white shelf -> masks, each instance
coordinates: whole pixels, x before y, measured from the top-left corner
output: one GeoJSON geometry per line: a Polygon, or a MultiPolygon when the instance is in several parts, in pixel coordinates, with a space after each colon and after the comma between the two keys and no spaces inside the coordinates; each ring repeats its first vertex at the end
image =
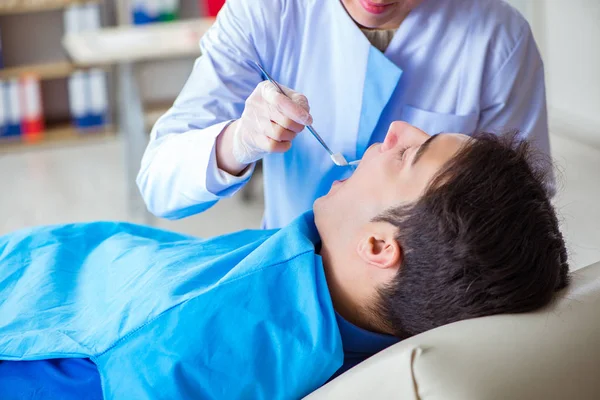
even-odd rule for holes
{"type": "Polygon", "coordinates": [[[64,8],[74,4],[91,3],[97,3],[101,0],[0,0],[0,15],[15,14],[40,12],[64,8]]]}
{"type": "Polygon", "coordinates": [[[75,66],[71,63],[67,61],[59,62],[39,64],[35,64],[16,67],[12,67],[0,69],[0,79],[7,80],[5,79],[16,78],[28,74],[32,74],[37,76],[42,80],[46,80],[63,78],[68,76],[74,72],[75,66]]]}
{"type": "Polygon", "coordinates": [[[8,153],[20,150],[50,146],[58,144],[77,143],[83,140],[100,139],[104,139],[115,136],[114,128],[110,125],[104,127],[94,128],[84,131],[80,130],[69,124],[60,125],[48,127],[38,138],[30,139],[23,136],[5,137],[0,137],[0,153],[8,153]]]}
{"type": "Polygon", "coordinates": [[[198,19],[134,26],[126,26],[106,28],[95,31],[72,34],[67,34],[63,39],[63,45],[74,63],[81,66],[99,65],[164,59],[188,56],[196,56],[200,55],[199,40],[214,23],[214,18],[202,18],[198,19]]]}

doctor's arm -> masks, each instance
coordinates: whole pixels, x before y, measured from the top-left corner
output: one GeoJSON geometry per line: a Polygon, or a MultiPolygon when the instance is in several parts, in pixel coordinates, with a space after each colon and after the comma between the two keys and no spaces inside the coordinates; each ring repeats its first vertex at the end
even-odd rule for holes
{"type": "MultiPolygon", "coordinates": [[[[484,84],[483,89],[481,111],[478,127],[478,131],[500,132],[511,130],[519,130],[523,138],[528,140],[543,154],[549,157],[550,151],[543,63],[529,26],[525,24],[516,43],[497,70],[491,72],[490,78],[484,84]]],[[[554,193],[554,177],[549,175],[550,191],[554,193]]]]}
{"type": "Polygon", "coordinates": [[[246,100],[261,81],[261,75],[247,61],[268,57],[273,40],[264,28],[266,24],[246,0],[232,0],[227,2],[213,26],[204,36],[200,43],[202,56],[197,59],[190,77],[170,110],[158,120],[152,131],[150,142],[143,157],[137,183],[149,211],[158,216],[173,219],[181,218],[201,212],[210,207],[221,198],[233,195],[248,181],[253,169],[252,165],[231,174],[219,168],[217,161],[216,141],[221,132],[242,115],[246,100]]]}

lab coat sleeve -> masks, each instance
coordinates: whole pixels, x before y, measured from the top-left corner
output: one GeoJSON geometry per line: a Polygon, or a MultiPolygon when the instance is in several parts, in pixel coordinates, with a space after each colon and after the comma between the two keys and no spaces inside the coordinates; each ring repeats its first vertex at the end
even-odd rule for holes
{"type": "MultiPolygon", "coordinates": [[[[223,197],[231,196],[247,182],[253,170],[252,166],[239,177],[230,175],[219,169],[216,162],[215,149],[216,138],[230,122],[240,117],[246,99],[262,79],[259,73],[249,64],[250,60],[261,61],[270,57],[273,40],[271,36],[277,31],[277,22],[271,21],[267,23],[265,19],[278,20],[262,11],[263,7],[252,7],[253,0],[231,0],[226,2],[215,23],[203,37],[200,44],[202,55],[196,61],[191,75],[171,109],[159,119],[152,131],[150,142],[143,157],[137,183],[149,211],[157,216],[172,219],[181,218],[204,211],[223,197]]],[[[268,14],[277,13],[276,7],[271,7],[268,14]]],[[[280,0],[267,0],[275,5],[280,0]]]]}
{"type": "MultiPolygon", "coordinates": [[[[515,44],[499,68],[490,75],[490,79],[484,84],[482,100],[482,110],[480,116],[478,130],[499,133],[518,129],[522,138],[529,141],[550,162],[550,148],[548,127],[543,63],[529,26],[526,22],[515,44]]],[[[553,195],[555,191],[554,184],[554,176],[549,162],[544,167],[548,176],[548,191],[553,195]]]]}

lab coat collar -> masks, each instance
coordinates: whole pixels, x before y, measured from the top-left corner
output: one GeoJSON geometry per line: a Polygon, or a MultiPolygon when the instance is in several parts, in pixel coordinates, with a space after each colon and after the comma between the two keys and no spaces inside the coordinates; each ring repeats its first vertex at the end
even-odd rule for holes
{"type": "MultiPolygon", "coordinates": [[[[362,66],[357,65],[359,71],[363,71],[363,75],[352,78],[363,82],[362,97],[360,108],[360,116],[355,144],[354,154],[344,154],[350,160],[361,158],[368,147],[370,139],[382,113],[397,87],[403,71],[369,42],[356,23],[348,14],[340,0],[335,2],[344,25],[344,32],[350,36],[350,40],[345,40],[348,46],[355,46],[368,47],[367,58],[361,60],[355,59],[356,63],[360,62],[362,66]]],[[[407,31],[401,25],[390,44],[397,45],[400,35],[407,31]]]]}
{"type": "Polygon", "coordinates": [[[398,67],[376,48],[371,46],[369,52],[366,77],[364,83],[360,122],[357,135],[356,148],[356,152],[357,158],[361,158],[368,147],[371,138],[383,111],[397,87],[403,71],[398,67]]]}
{"type": "Polygon", "coordinates": [[[408,46],[425,46],[426,43],[421,42],[422,35],[415,37],[415,32],[422,32],[426,31],[430,21],[429,21],[432,14],[428,9],[429,5],[427,0],[424,0],[408,14],[397,30],[392,40],[384,53],[387,58],[394,62],[397,66],[402,67],[402,60],[393,56],[404,53],[399,50],[403,47],[408,46]]]}

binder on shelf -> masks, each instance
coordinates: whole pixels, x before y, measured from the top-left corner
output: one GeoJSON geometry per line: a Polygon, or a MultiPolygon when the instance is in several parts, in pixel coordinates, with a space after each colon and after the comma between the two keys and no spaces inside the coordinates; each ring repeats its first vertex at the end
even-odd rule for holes
{"type": "Polygon", "coordinates": [[[158,16],[159,21],[164,22],[173,21],[178,19],[179,13],[179,0],[160,0],[159,11],[159,18],[158,16]]]}
{"type": "Polygon", "coordinates": [[[89,114],[89,127],[101,127],[107,123],[108,99],[106,75],[106,72],[98,68],[89,70],[87,82],[88,84],[89,102],[88,112],[89,114]]]}
{"type": "MultiPolygon", "coordinates": [[[[85,77],[83,71],[76,71],[68,77],[68,84],[69,106],[74,126],[83,129],[86,125],[85,85],[85,77]]],[[[66,34],[81,32],[84,28],[85,19],[83,5],[75,4],[66,8],[64,12],[64,30],[66,34]]]]}
{"type": "Polygon", "coordinates": [[[131,13],[132,21],[134,25],[143,25],[151,22],[148,17],[146,13],[144,0],[133,0],[131,3],[131,13]]]}
{"type": "Polygon", "coordinates": [[[82,18],[82,10],[83,6],[78,4],[74,4],[66,8],[65,8],[63,16],[64,26],[64,32],[68,34],[71,33],[76,33],[82,31],[83,29],[84,18],[82,18]]]}
{"type": "MultiPolygon", "coordinates": [[[[93,69],[89,71],[77,70],[68,79],[69,104],[74,126],[82,130],[101,127],[106,124],[108,105],[108,97],[106,83],[106,73],[100,69],[93,69]]],[[[100,9],[98,4],[71,5],[64,13],[65,33],[74,33],[97,30],[101,27],[100,9]]]]}
{"type": "Polygon", "coordinates": [[[1,32],[0,35],[0,69],[4,68],[3,58],[2,47],[2,43],[1,32]]]}
{"type": "Polygon", "coordinates": [[[159,21],[160,13],[161,1],[163,0],[145,0],[147,14],[151,22],[157,22],[159,21]]]}
{"type": "Polygon", "coordinates": [[[157,22],[163,22],[172,21],[178,19],[179,11],[179,0],[133,0],[131,11],[132,14],[133,24],[140,25],[157,22]]]}
{"type": "Polygon", "coordinates": [[[131,8],[133,24],[137,25],[142,25],[152,23],[158,21],[159,17],[159,0],[134,0],[132,4],[132,10],[131,8]]]}
{"type": "Polygon", "coordinates": [[[205,11],[205,16],[208,17],[216,17],[218,13],[225,3],[225,0],[200,0],[202,4],[200,4],[200,7],[203,7],[205,11]]]}
{"type": "Polygon", "coordinates": [[[80,14],[81,16],[82,25],[78,31],[92,31],[100,29],[101,25],[101,21],[99,4],[93,3],[89,3],[81,6],[80,14]]]}
{"type": "Polygon", "coordinates": [[[22,112],[21,114],[20,88],[18,79],[12,79],[6,84],[5,89],[8,95],[4,97],[7,104],[6,110],[7,110],[6,136],[18,136],[22,134],[21,125],[21,120],[22,112]]]}
{"type": "Polygon", "coordinates": [[[98,30],[101,26],[100,6],[96,3],[83,4],[74,4],[66,8],[65,8],[63,16],[65,33],[78,33],[80,32],[98,30]]]}
{"type": "Polygon", "coordinates": [[[6,92],[5,87],[6,86],[4,81],[0,80],[0,138],[6,136],[7,122],[7,103],[5,97],[6,92]]]}
{"type": "Polygon", "coordinates": [[[69,103],[70,110],[74,125],[78,128],[83,129],[87,128],[89,124],[88,111],[86,101],[86,74],[82,71],[75,71],[68,79],[69,103]]]}
{"type": "Polygon", "coordinates": [[[41,89],[40,80],[38,76],[31,74],[26,74],[21,77],[21,96],[22,118],[22,130],[23,138],[27,141],[35,141],[41,139],[44,129],[44,121],[41,94],[41,89]]]}

